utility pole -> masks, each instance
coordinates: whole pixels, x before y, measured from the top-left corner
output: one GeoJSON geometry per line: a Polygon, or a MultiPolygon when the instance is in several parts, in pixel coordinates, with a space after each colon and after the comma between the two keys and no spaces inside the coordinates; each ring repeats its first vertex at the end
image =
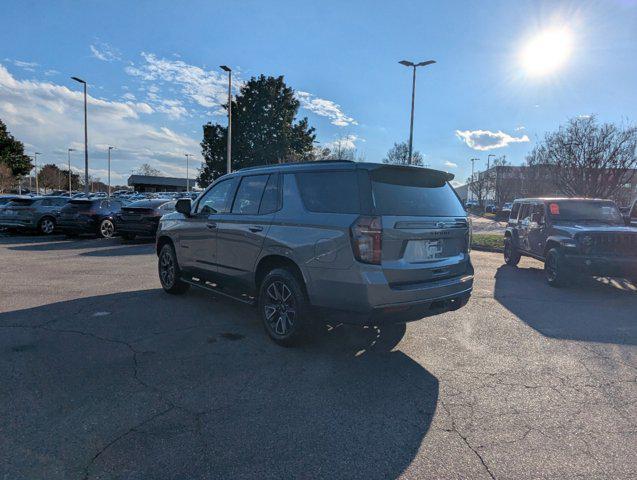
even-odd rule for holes
{"type": "Polygon", "coordinates": [[[469,192],[467,192],[471,194],[471,199],[473,199],[474,195],[473,196],[472,186],[474,182],[474,164],[475,162],[481,160],[477,158],[471,158],[470,160],[472,165],[472,169],[471,180],[469,187],[469,192]]]}
{"type": "Polygon", "coordinates": [[[84,132],[85,154],[85,182],[84,190],[87,198],[89,194],[89,179],[88,156],[88,145],[87,122],[87,83],[83,80],[77,77],[70,77],[74,80],[82,84],[83,84],[84,102],[84,132]]]}
{"type": "MultiPolygon", "coordinates": [[[[490,162],[490,158],[492,157],[496,157],[496,155],[494,154],[489,154],[487,160],[487,168],[486,172],[487,178],[487,190],[486,194],[488,195],[491,188],[491,183],[490,162]]],[[[487,209],[486,202],[485,201],[484,212],[485,214],[486,212],[486,207],[487,209]]]]}
{"type": "Polygon", "coordinates": [[[410,120],[409,150],[409,154],[408,161],[410,166],[412,163],[413,137],[414,112],[415,98],[416,72],[416,67],[425,66],[436,63],[434,60],[430,60],[418,63],[417,64],[407,60],[403,60],[399,62],[399,63],[405,66],[413,68],[412,85],[411,109],[410,120]]]}
{"type": "Polygon", "coordinates": [[[228,73],[228,116],[227,139],[227,174],[231,173],[231,143],[232,131],[231,127],[232,111],[232,71],[229,67],[225,65],[221,65],[220,68],[228,73]]]}
{"type": "Polygon", "coordinates": [[[35,178],[36,191],[36,195],[39,195],[39,183],[38,179],[37,162],[37,155],[42,154],[39,152],[34,152],[34,157],[33,155],[34,160],[35,178]]]}
{"type": "Polygon", "coordinates": [[[111,192],[111,151],[116,148],[112,146],[108,146],[108,191],[107,196],[110,200],[111,192]]]}
{"type": "Polygon", "coordinates": [[[187,154],[184,154],[186,158],[187,180],[187,192],[190,193],[189,173],[189,157],[194,156],[191,154],[185,153],[187,154]]]}

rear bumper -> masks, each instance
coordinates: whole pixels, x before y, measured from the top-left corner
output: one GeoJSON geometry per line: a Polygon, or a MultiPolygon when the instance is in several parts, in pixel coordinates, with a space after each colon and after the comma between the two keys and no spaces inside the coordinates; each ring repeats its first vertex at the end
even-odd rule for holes
{"type": "Polygon", "coordinates": [[[37,229],[37,223],[32,219],[0,219],[0,227],[5,228],[30,229],[37,229]]]}
{"type": "Polygon", "coordinates": [[[590,275],[600,276],[621,277],[628,277],[633,278],[637,277],[637,257],[594,256],[566,254],[564,257],[569,267],[578,272],[584,272],[590,275]]]}
{"type": "Polygon", "coordinates": [[[115,220],[115,228],[118,233],[128,233],[143,236],[150,236],[154,237],[157,233],[158,225],[157,223],[153,224],[134,223],[115,220]]]}
{"type": "Polygon", "coordinates": [[[321,272],[311,269],[309,273],[311,280],[308,286],[308,292],[311,304],[329,315],[327,319],[343,323],[368,325],[374,324],[407,322],[457,309],[465,305],[470,297],[473,285],[473,267],[469,261],[465,273],[455,277],[398,287],[393,287],[388,284],[381,269],[370,266],[345,271],[331,270],[327,276],[322,268],[321,272]]]}

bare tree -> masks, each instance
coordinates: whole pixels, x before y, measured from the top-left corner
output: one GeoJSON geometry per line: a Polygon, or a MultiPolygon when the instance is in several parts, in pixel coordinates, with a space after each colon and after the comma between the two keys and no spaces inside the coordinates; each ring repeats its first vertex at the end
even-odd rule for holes
{"type": "Polygon", "coordinates": [[[483,172],[478,172],[473,179],[470,177],[466,180],[470,191],[481,207],[485,199],[490,193],[491,183],[488,176],[483,172]]]}
{"type": "Polygon", "coordinates": [[[409,160],[409,148],[407,142],[403,142],[399,143],[394,143],[393,147],[388,152],[385,158],[383,158],[383,163],[387,164],[423,166],[423,157],[421,153],[417,151],[413,151],[411,162],[409,160]]]}
{"type": "Polygon", "coordinates": [[[637,165],[637,158],[635,154],[637,146],[637,127],[620,127],[614,124],[598,124],[594,116],[574,118],[555,132],[547,134],[542,142],[534,148],[527,158],[527,164],[531,167],[546,166],[552,174],[557,187],[564,195],[603,198],[612,198],[622,186],[632,180],[633,170],[637,165]]]}
{"type": "Polygon", "coordinates": [[[144,163],[134,171],[134,174],[140,175],[151,176],[162,176],[162,172],[159,170],[153,167],[149,164],[148,163],[144,163]]]}

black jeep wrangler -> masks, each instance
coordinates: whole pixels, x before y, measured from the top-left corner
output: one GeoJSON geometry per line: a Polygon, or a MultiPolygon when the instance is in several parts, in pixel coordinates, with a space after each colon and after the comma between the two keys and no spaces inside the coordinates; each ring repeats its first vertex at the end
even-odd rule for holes
{"type": "Polygon", "coordinates": [[[562,286],[566,284],[578,274],[624,277],[637,282],[637,228],[627,225],[615,203],[609,200],[590,199],[536,198],[514,200],[505,234],[504,257],[506,264],[513,266],[517,265],[522,255],[529,256],[544,262],[545,277],[550,286],[562,286]]]}

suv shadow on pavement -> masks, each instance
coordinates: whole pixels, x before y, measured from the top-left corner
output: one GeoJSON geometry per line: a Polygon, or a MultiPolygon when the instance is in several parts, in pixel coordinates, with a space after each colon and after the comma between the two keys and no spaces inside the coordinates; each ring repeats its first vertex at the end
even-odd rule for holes
{"type": "Polygon", "coordinates": [[[397,478],[411,464],[427,434],[437,405],[439,386],[436,378],[404,353],[392,350],[405,333],[404,325],[381,328],[327,326],[312,343],[297,349],[281,348],[268,340],[253,308],[221,300],[217,302],[204,292],[190,292],[188,298],[169,296],[156,289],[89,297],[0,314],[0,375],[5,381],[0,395],[4,422],[0,440],[13,448],[5,450],[4,473],[13,478],[89,478],[125,475],[131,478],[397,478]]]}
{"type": "Polygon", "coordinates": [[[543,270],[539,268],[517,268],[504,265],[496,271],[494,296],[497,301],[531,327],[543,335],[552,338],[582,341],[637,345],[637,287],[625,280],[601,278],[580,278],[575,281],[571,288],[557,289],[548,286],[544,280],[543,270]]]}

